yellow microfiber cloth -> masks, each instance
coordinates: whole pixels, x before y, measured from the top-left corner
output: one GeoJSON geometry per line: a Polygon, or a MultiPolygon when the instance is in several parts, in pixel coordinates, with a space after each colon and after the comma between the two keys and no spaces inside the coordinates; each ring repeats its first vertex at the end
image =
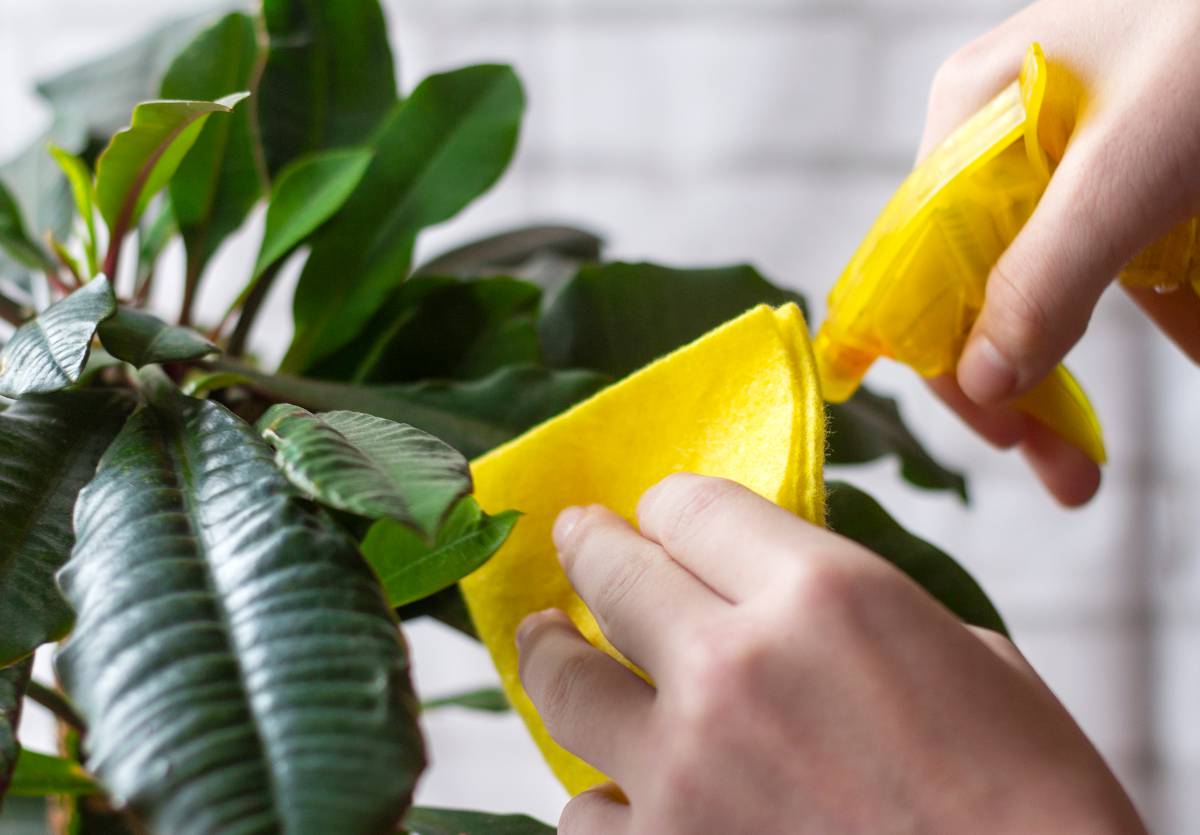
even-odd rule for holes
{"type": "Polygon", "coordinates": [[[817,524],[823,524],[825,496],[822,469],[825,451],[824,409],[806,323],[795,304],[779,308],[757,307],[472,463],[478,501],[490,512],[513,507],[526,513],[505,545],[488,563],[461,583],[471,615],[500,673],[506,693],[563,785],[574,795],[607,780],[603,775],[553,742],[519,682],[515,630],[525,615],[552,607],[565,611],[592,643],[628,664],[604,637],[558,565],[550,531],[558,512],[571,505],[603,504],[634,523],[637,502],[644,491],[669,474],[685,471],[731,479],[817,524]]]}

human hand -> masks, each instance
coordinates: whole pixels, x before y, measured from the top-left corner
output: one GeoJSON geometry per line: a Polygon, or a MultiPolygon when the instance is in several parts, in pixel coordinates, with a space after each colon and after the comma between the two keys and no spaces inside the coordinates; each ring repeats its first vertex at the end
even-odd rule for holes
{"type": "MultiPolygon", "coordinates": [[[[922,157],[1016,77],[1030,42],[1040,41],[1052,66],[1076,80],[1087,95],[1081,116],[1037,211],[991,273],[983,307],[958,366],[957,377],[936,380],[932,388],[985,438],[1001,446],[1020,445],[1041,478],[1060,501],[1073,506],[1088,501],[1099,485],[1099,468],[1048,430],[1001,404],[1041,381],[1083,335],[1101,294],[1133,256],[1178,224],[1200,212],[1200,64],[1193,47],[1200,34],[1200,3],[1184,0],[1040,0],[950,58],[935,77],[921,152],[922,157]]],[[[1160,296],[1150,289],[1129,290],[1142,309],[1194,360],[1200,363],[1200,297],[1187,290],[1160,296]]]]}
{"type": "Polygon", "coordinates": [[[1136,814],[1097,752],[1010,642],[995,633],[964,626],[905,576],[860,546],[808,523],[728,481],[677,474],[644,494],[638,512],[641,532],[600,506],[563,511],[554,536],[567,575],[612,643],[655,680],[654,687],[584,640],[564,614],[550,611],[528,617],[518,632],[522,682],[555,740],[620,783],[580,794],[567,805],[559,825],[562,835],[691,835],[695,833],[924,833],[1145,833],[1136,814]]]}

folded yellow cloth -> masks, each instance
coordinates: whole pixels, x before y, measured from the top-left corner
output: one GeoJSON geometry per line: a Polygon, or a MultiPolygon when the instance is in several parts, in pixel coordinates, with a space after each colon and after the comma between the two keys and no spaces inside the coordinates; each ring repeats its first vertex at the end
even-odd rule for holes
{"type": "Polygon", "coordinates": [[[478,500],[489,512],[515,508],[525,513],[506,545],[482,568],[461,583],[473,620],[499,671],[508,696],[561,782],[573,795],[606,780],[603,775],[553,742],[520,684],[514,633],[527,614],[553,607],[565,610],[591,642],[626,663],[605,639],[582,601],[575,595],[556,558],[550,530],[559,511],[571,505],[603,504],[633,522],[641,493],[669,474],[685,471],[731,479],[815,523],[823,524],[825,499],[822,469],[825,450],[824,409],[806,325],[797,306],[787,305],[775,310],[761,305],[472,463],[478,500]]]}

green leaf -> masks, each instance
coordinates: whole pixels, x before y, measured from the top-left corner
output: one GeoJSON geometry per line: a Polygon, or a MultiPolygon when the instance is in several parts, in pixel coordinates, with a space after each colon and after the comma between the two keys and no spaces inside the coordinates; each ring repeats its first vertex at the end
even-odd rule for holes
{"type": "Polygon", "coordinates": [[[0,247],[18,262],[31,269],[39,270],[56,268],[51,257],[28,233],[19,207],[14,197],[2,183],[0,183],[0,247]]]}
{"type": "Polygon", "coordinates": [[[62,389],[77,382],[87,360],[91,341],[99,323],[113,314],[116,309],[115,297],[107,278],[99,276],[50,307],[18,329],[0,354],[0,394],[10,397],[62,389]]]}
{"type": "Polygon", "coordinates": [[[409,835],[554,835],[554,828],[523,815],[507,815],[423,807],[418,807],[411,810],[405,821],[409,835]]]}
{"type": "Polygon", "coordinates": [[[507,365],[540,363],[541,353],[536,327],[541,291],[535,285],[505,277],[463,281],[441,277],[414,277],[397,288],[357,338],[312,367],[311,377],[359,382],[408,382],[424,379],[473,379],[488,375],[507,365]]]}
{"type": "Polygon", "coordinates": [[[493,713],[509,713],[512,709],[506,695],[502,689],[494,687],[486,687],[429,700],[422,703],[422,710],[426,712],[447,707],[461,707],[469,710],[493,713]]]}
{"type": "Polygon", "coordinates": [[[215,113],[228,114],[246,94],[238,94],[216,101],[150,101],[134,107],[131,126],[115,134],[97,162],[96,193],[98,207],[108,226],[113,240],[118,242],[127,230],[135,226],[151,198],[167,185],[198,138],[208,118],[215,113]]]}
{"type": "Polygon", "coordinates": [[[121,392],[95,390],[28,396],[9,407],[0,417],[0,667],[32,653],[41,644],[63,637],[70,627],[72,615],[55,584],[54,574],[66,562],[74,541],[71,519],[78,492],[91,478],[103,452],[119,430],[131,407],[130,399],[121,392]]]}
{"type": "Polygon", "coordinates": [[[800,296],[772,285],[750,266],[709,269],[679,270],[648,264],[617,263],[582,267],[577,276],[562,289],[545,314],[539,327],[548,364],[557,367],[586,367],[620,377],[629,374],[759,304],[779,305],[788,302],[804,303],[800,296]]]}
{"type": "Polygon", "coordinates": [[[512,270],[521,268],[539,255],[552,254],[582,262],[592,262],[600,260],[603,241],[599,237],[585,230],[566,226],[532,226],[512,230],[469,243],[434,258],[415,271],[414,275],[451,276],[462,278],[477,278],[501,274],[512,275],[512,270]]]}
{"type": "Polygon", "coordinates": [[[148,364],[192,360],[220,352],[216,346],[192,329],[169,324],[148,313],[128,308],[119,308],[114,316],[100,324],[98,331],[102,343],[110,354],[139,368],[148,364]]]}
{"type": "Polygon", "coordinates": [[[218,403],[184,398],[160,374],[143,372],[143,389],[151,402],[132,416],[105,455],[76,509],[77,544],[58,581],[78,614],[77,628],[56,659],[63,685],[89,724],[87,767],[155,832],[267,832],[314,833],[387,831],[406,809],[424,757],[403,639],[369,569],[349,539],[296,495],[253,430],[218,403]]]}
{"type": "Polygon", "coordinates": [[[17,762],[9,792],[14,797],[78,796],[98,794],[102,791],[95,781],[80,764],[72,760],[23,749],[17,762]]]}
{"type": "Polygon", "coordinates": [[[239,372],[213,371],[208,371],[193,369],[185,378],[181,387],[184,394],[198,398],[205,398],[212,392],[252,382],[249,378],[239,372]]]}
{"type": "Polygon", "coordinates": [[[456,584],[437,593],[401,607],[396,610],[398,616],[405,621],[426,617],[432,618],[477,641],[480,639],[459,586],[456,584]]]}
{"type": "Polygon", "coordinates": [[[317,151],[357,144],[368,138],[397,100],[395,73],[384,16],[377,0],[339,0],[333,3],[316,0],[265,0],[262,10],[270,46],[259,89],[258,107],[267,166],[273,175],[297,157],[317,151]]]}
{"type": "Polygon", "coordinates": [[[348,411],[333,411],[316,415],[290,404],[278,404],[267,411],[257,423],[258,432],[276,449],[276,462],[291,482],[304,493],[325,505],[373,519],[389,518],[432,536],[454,503],[469,492],[472,485],[468,464],[461,454],[438,439],[413,427],[367,414],[348,411]]]}
{"type": "Polygon", "coordinates": [[[391,604],[398,607],[426,598],[451,586],[486,563],[504,543],[521,515],[511,510],[494,516],[486,515],[474,500],[468,497],[457,504],[431,543],[409,528],[385,518],[372,526],[361,546],[362,552],[379,577],[391,604]]]}
{"type": "Polygon", "coordinates": [[[353,339],[409,271],[415,238],[422,229],[449,219],[489,188],[505,170],[515,148],[525,100],[520,83],[510,67],[487,65],[429,77],[392,113],[372,140],[377,155],[362,182],[343,209],[314,239],[312,252],[302,274],[294,301],[296,336],[282,368],[298,373],[353,339]]]}
{"type": "Polygon", "coordinates": [[[929,490],[949,490],[957,493],[964,502],[968,501],[966,481],[962,474],[946,468],[933,459],[904,423],[896,400],[876,394],[863,387],[846,403],[828,405],[828,465],[854,465],[874,461],[889,455],[895,455],[900,461],[902,477],[914,485],[929,490]]]}
{"type": "Polygon", "coordinates": [[[219,369],[242,372],[250,381],[247,385],[268,397],[294,402],[312,411],[327,411],[345,408],[412,425],[440,438],[470,458],[499,445],[595,393],[612,381],[609,377],[587,371],[553,371],[531,366],[511,366],[482,379],[466,382],[436,381],[409,384],[368,386],[318,381],[284,375],[264,375],[233,364],[216,364],[219,369]]]}
{"type": "Polygon", "coordinates": [[[966,623],[991,629],[1004,635],[1008,634],[1003,620],[985,593],[969,573],[947,554],[905,530],[893,520],[874,499],[848,484],[831,481],[828,485],[828,524],[832,530],[859,543],[893,564],[966,623]]]}
{"type": "Polygon", "coordinates": [[[31,657],[15,665],[0,668],[0,809],[8,791],[14,769],[21,751],[17,735],[22,711],[24,692],[29,681],[33,662],[31,657]]]}
{"type": "Polygon", "coordinates": [[[49,152],[62,170],[70,185],[77,212],[84,223],[84,250],[87,257],[88,272],[86,277],[90,278],[99,271],[95,217],[95,189],[92,173],[85,162],[65,149],[52,144],[49,148],[49,152]]]}
{"type": "MultiPolygon", "coordinates": [[[[187,250],[188,270],[194,285],[207,263],[228,236],[238,230],[264,190],[256,160],[249,105],[236,106],[228,117],[207,121],[168,186],[170,199],[187,250]]],[[[257,63],[258,46],[254,20],[246,13],[231,13],[201,33],[177,56],[162,79],[161,94],[164,99],[210,101],[251,88],[257,63]]]]}

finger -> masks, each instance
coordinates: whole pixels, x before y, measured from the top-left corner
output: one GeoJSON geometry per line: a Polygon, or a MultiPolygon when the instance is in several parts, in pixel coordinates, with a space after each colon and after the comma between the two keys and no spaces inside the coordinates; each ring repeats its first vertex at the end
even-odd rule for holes
{"type": "Polygon", "coordinates": [[[606,508],[597,506],[564,510],[555,526],[555,539],[564,571],[610,641],[626,656],[653,676],[663,669],[664,656],[671,654],[671,640],[681,624],[705,622],[728,604],[681,565],[670,558],[660,545],[643,537],[624,520],[606,508]]]}
{"type": "Polygon", "coordinates": [[[1030,418],[1007,405],[993,406],[981,406],[966,396],[952,375],[944,375],[926,380],[930,389],[973,430],[991,444],[1002,449],[1009,449],[1016,446],[1024,437],[1027,423],[1030,418]]]}
{"type": "Polygon", "coordinates": [[[1021,451],[1042,482],[1058,502],[1067,507],[1078,507],[1088,502],[1098,491],[1101,481],[1101,468],[1076,447],[1036,420],[1029,420],[1025,435],[1020,444],[1021,451]]]}
{"type": "Polygon", "coordinates": [[[1161,294],[1150,288],[1136,288],[1126,287],[1127,292],[1143,310],[1176,345],[1195,363],[1200,364],[1200,296],[1187,287],[1168,294],[1161,294]]]}
{"type": "Polygon", "coordinates": [[[520,680],[551,735],[560,745],[608,774],[620,777],[631,773],[634,758],[641,749],[654,697],[653,688],[606,654],[591,646],[562,612],[550,611],[532,615],[523,622],[517,633],[520,680]]]}
{"type": "Polygon", "coordinates": [[[733,482],[681,472],[665,479],[643,494],[637,511],[642,534],[662,546],[665,552],[726,599],[736,603],[769,589],[797,566],[797,553],[809,545],[829,544],[834,536],[733,482]]]}
{"type": "Polygon", "coordinates": [[[618,788],[610,783],[586,791],[578,795],[568,803],[561,814],[558,829],[559,835],[621,835],[631,830],[631,809],[618,788]]]}

